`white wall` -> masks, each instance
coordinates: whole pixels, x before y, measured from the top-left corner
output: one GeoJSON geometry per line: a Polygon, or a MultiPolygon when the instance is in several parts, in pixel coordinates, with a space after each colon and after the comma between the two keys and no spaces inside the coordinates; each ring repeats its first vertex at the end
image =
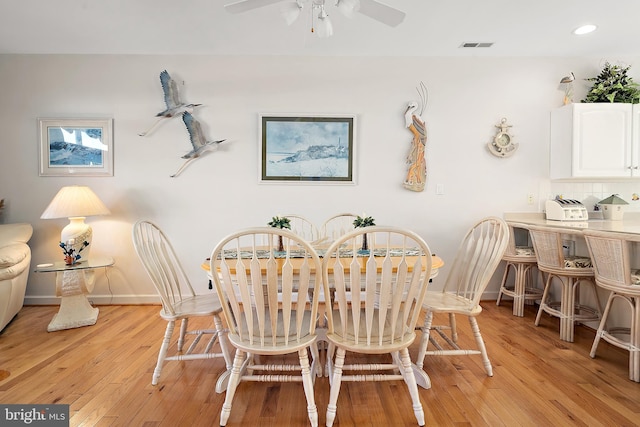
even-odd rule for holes
{"type": "MultiPolygon", "coordinates": [[[[481,217],[519,211],[538,211],[538,198],[552,191],[548,178],[548,145],[549,111],[561,104],[563,95],[557,82],[571,70],[579,79],[598,74],[603,58],[408,58],[177,56],[0,55],[0,146],[0,197],[6,200],[5,222],[29,222],[34,226],[33,265],[60,258],[59,233],[67,220],[42,220],[38,218],[60,187],[73,184],[88,184],[112,211],[112,216],[88,218],[94,229],[92,254],[113,255],[117,264],[99,279],[91,299],[98,303],[130,303],[156,301],[152,287],[133,250],[130,235],[132,223],[143,218],[154,220],[169,234],[196,288],[206,289],[206,278],[199,266],[222,236],[244,226],[265,225],[275,213],[297,212],[319,223],[332,214],[343,211],[365,212],[379,223],[410,227],[425,238],[434,252],[450,262],[466,229],[481,217]],[[258,183],[258,113],[352,113],[357,115],[357,185],[282,185],[258,183]],[[114,118],[115,175],[108,178],[38,177],[38,141],[36,121],[37,117],[86,117],[109,116],[114,118]],[[189,150],[188,135],[180,118],[166,122],[146,139],[136,135],[152,124],[163,105],[158,75],[164,68],[185,85],[179,88],[184,99],[205,104],[196,113],[211,138],[228,138],[231,143],[191,164],[177,179],[168,177],[182,164],[181,156],[189,150]],[[404,126],[403,113],[407,102],[417,97],[416,87],[423,80],[430,92],[425,116],[427,124],[427,188],[420,194],[402,189],[411,134],[404,126]],[[493,157],[486,148],[503,116],[507,118],[520,149],[509,159],[493,157]],[[536,194],[535,205],[527,205],[528,193],[536,194]],[[436,183],[444,186],[444,195],[435,195],[436,183]]],[[[27,291],[27,304],[56,303],[52,274],[31,273],[27,291]]],[[[576,100],[583,96],[589,84],[577,82],[576,100]]],[[[486,297],[495,297],[498,283],[492,283],[486,297]]],[[[446,266],[433,287],[440,287],[447,270],[446,266]]]]}

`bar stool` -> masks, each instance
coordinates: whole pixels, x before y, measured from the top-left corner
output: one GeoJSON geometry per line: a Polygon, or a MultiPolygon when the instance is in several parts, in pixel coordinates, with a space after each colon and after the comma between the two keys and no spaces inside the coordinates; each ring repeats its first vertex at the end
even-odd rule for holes
{"type": "Polygon", "coordinates": [[[526,244],[529,241],[528,230],[529,225],[517,223],[508,223],[510,234],[509,244],[505,253],[502,258],[506,263],[499,293],[497,298],[496,305],[500,305],[501,297],[505,295],[513,298],[513,316],[524,317],[524,306],[527,301],[533,301],[541,299],[543,290],[535,286],[534,279],[533,270],[537,268],[537,261],[533,247],[526,245],[517,245],[518,240],[517,237],[521,237],[523,231],[527,233],[526,240],[526,244]],[[507,282],[509,271],[513,269],[515,275],[513,285],[508,287],[507,282]]]}
{"type": "Polygon", "coordinates": [[[571,235],[583,236],[579,230],[569,230],[550,227],[529,226],[529,230],[533,243],[539,270],[548,274],[535,323],[538,327],[543,311],[560,319],[560,339],[569,342],[574,342],[574,324],[600,320],[601,307],[596,288],[593,269],[591,265],[591,260],[587,257],[565,255],[563,249],[563,236],[571,235]],[[582,284],[592,290],[597,303],[597,308],[580,303],[579,292],[582,284]],[[560,301],[550,301],[550,291],[553,283],[560,283],[560,301]]]}
{"type": "Polygon", "coordinates": [[[633,246],[637,246],[640,242],[640,236],[631,234],[593,231],[585,229],[584,234],[594,266],[596,285],[603,289],[610,291],[606,306],[591,349],[590,356],[595,358],[599,340],[603,339],[613,345],[629,351],[629,377],[631,381],[640,382],[640,277],[637,270],[632,267],[634,260],[633,246]],[[606,323],[613,304],[616,300],[626,304],[631,310],[630,326],[613,326],[607,327],[606,323]]]}

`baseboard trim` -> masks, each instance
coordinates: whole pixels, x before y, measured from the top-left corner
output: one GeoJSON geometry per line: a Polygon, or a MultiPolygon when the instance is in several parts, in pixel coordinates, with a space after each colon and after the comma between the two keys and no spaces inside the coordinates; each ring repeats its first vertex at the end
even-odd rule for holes
{"type": "MultiPolygon", "coordinates": [[[[90,294],[86,296],[92,305],[158,305],[161,303],[160,298],[156,295],[98,295],[90,294]]],[[[60,298],[53,296],[25,296],[24,305],[60,305],[60,298]]]]}

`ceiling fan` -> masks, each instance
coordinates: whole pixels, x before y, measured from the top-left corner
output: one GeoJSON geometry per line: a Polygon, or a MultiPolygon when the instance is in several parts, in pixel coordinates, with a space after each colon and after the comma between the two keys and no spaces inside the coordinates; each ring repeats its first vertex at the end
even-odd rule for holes
{"type": "MultiPolygon", "coordinates": [[[[403,20],[406,14],[401,11],[376,0],[335,0],[335,5],[346,17],[351,17],[355,11],[389,26],[394,27],[400,24],[403,20]]],[[[331,36],[333,32],[332,24],[325,9],[325,0],[294,0],[282,5],[282,12],[289,26],[296,20],[300,13],[307,4],[312,12],[312,23],[311,32],[317,32],[319,36],[324,37],[331,36]]],[[[285,0],[242,0],[228,4],[224,6],[227,11],[231,13],[243,13],[251,10],[270,5],[283,2],[285,0]]]]}

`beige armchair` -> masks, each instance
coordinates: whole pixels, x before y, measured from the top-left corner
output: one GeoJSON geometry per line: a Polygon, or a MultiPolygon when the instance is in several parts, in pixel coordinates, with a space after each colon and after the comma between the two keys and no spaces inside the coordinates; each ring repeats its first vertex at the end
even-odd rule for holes
{"type": "Polygon", "coordinates": [[[26,223],[0,224],[0,332],[10,322],[23,306],[31,259],[31,251],[27,243],[31,237],[33,230],[31,225],[26,223]]]}

